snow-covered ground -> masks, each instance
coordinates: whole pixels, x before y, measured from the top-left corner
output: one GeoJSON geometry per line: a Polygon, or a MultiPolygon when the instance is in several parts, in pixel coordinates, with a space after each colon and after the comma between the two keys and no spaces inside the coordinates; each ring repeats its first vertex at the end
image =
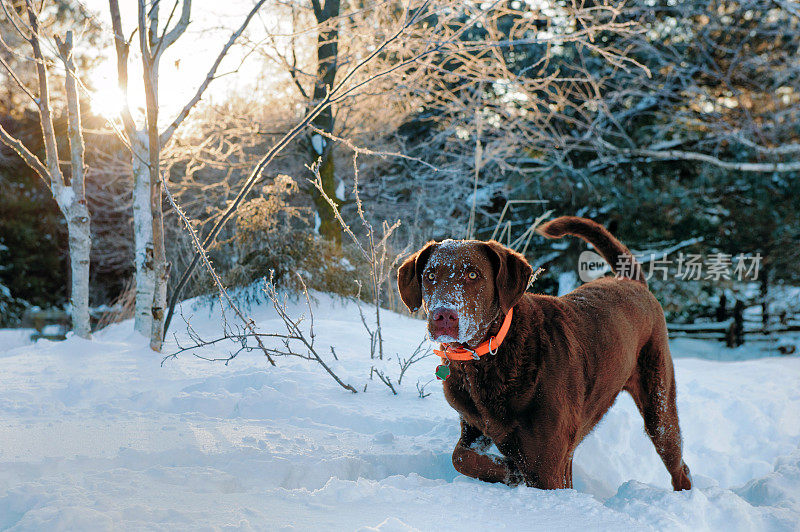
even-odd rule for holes
{"type": "MultiPolygon", "coordinates": [[[[427,384],[428,397],[420,399],[415,385],[430,381],[436,360],[428,358],[408,369],[396,398],[379,380],[369,380],[369,346],[354,305],[318,293],[315,330],[322,352],[338,375],[361,391],[355,395],[341,389],[319,366],[301,359],[280,359],[274,369],[256,352],[242,354],[225,367],[185,355],[164,364],[133,331],[131,322],[113,325],[88,342],[74,337],[64,342],[30,342],[22,331],[0,331],[0,529],[25,530],[185,529],[254,530],[476,530],[631,529],[800,530],[800,361],[799,357],[763,357],[756,343],[732,352],[713,342],[678,340],[673,343],[686,462],[691,466],[696,489],[675,494],[630,398],[623,394],[598,427],[580,446],[575,456],[575,490],[543,491],[486,484],[457,475],[449,456],[459,435],[457,415],[449,408],[436,381],[427,384]],[[327,343],[335,344],[339,362],[330,357],[327,343]]],[[[396,353],[407,357],[424,335],[424,323],[386,312],[383,316],[388,359],[383,367],[395,382],[397,376],[396,353]]],[[[184,305],[196,329],[211,337],[220,325],[205,307],[184,305]]],[[[265,305],[251,311],[263,331],[278,329],[276,317],[265,305]]]]}

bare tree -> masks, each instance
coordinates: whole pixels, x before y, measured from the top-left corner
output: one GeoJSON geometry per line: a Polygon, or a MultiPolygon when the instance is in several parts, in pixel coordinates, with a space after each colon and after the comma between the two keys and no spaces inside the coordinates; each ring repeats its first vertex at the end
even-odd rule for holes
{"type": "Polygon", "coordinates": [[[167,262],[164,241],[162,202],[163,197],[162,184],[159,176],[162,150],[202,96],[215,76],[220,63],[266,0],[261,0],[255,4],[239,28],[233,32],[221,50],[195,93],[166,128],[159,132],[158,119],[158,85],[160,60],[163,53],[183,35],[189,25],[191,13],[191,0],[176,0],[163,28],[159,28],[160,1],[156,0],[148,7],[145,0],[138,0],[137,34],[141,56],[146,103],[146,116],[143,128],[137,125],[130,111],[127,100],[128,82],[128,56],[131,42],[124,36],[118,0],[109,0],[117,61],[119,86],[125,97],[122,113],[123,132],[131,153],[134,180],[133,199],[135,245],[136,287],[135,329],[150,338],[151,348],[159,352],[163,341],[167,288],[170,267],[167,262]],[[180,2],[181,8],[179,18],[173,27],[168,26],[180,2]]]}
{"type": "MultiPolygon", "coordinates": [[[[2,64],[21,90],[33,100],[38,111],[45,149],[45,159],[44,163],[21,142],[0,126],[0,141],[12,148],[45,181],[67,222],[71,273],[70,299],[73,331],[79,336],[86,338],[91,336],[89,309],[89,273],[91,246],[90,219],[85,190],[84,148],[80,104],[77,87],[77,75],[73,58],[73,34],[69,30],[62,41],[56,36],[57,54],[65,72],[65,86],[68,121],[68,134],[70,149],[70,174],[66,177],[61,169],[56,134],[53,123],[48,69],[52,62],[42,52],[39,15],[31,0],[25,0],[26,19],[4,0],[0,0],[0,4],[5,15],[22,38],[30,44],[38,85],[36,92],[27,87],[4,60],[2,64]]],[[[6,43],[0,39],[0,46],[6,43]]]]}

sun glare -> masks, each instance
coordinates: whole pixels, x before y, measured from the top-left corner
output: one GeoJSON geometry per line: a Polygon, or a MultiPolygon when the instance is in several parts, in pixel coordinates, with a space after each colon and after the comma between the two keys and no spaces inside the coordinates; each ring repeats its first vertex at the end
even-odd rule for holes
{"type": "MultiPolygon", "coordinates": [[[[95,68],[91,74],[91,84],[93,89],[90,102],[92,111],[110,120],[115,120],[119,118],[124,106],[124,97],[118,86],[116,63],[111,60],[106,60],[95,68]]],[[[130,108],[134,117],[140,114],[145,102],[143,90],[137,90],[140,83],[129,83],[128,96],[130,108]]]]}
{"type": "MultiPolygon", "coordinates": [[[[227,39],[198,30],[194,34],[192,30],[167,50],[161,58],[158,70],[158,118],[160,127],[164,127],[171,122],[194,96],[198,88],[204,81],[217,55],[227,39]]],[[[202,102],[222,101],[238,92],[246,97],[253,97],[252,88],[254,84],[271,83],[270,76],[264,76],[261,67],[243,68],[241,64],[246,56],[246,51],[234,46],[217,71],[215,79],[202,94],[202,102]],[[228,76],[233,71],[236,75],[228,76]]],[[[118,122],[125,102],[118,85],[117,63],[115,51],[109,47],[101,52],[106,56],[91,71],[85,72],[87,83],[91,90],[90,105],[92,112],[114,122],[118,122]]],[[[128,61],[128,77],[127,100],[132,115],[138,127],[144,127],[145,100],[141,60],[134,41],[128,61]]],[[[198,18],[192,21],[199,28],[219,22],[210,13],[198,14],[198,18]]]]}
{"type": "Polygon", "coordinates": [[[110,120],[115,120],[120,117],[121,112],[123,108],[123,96],[117,87],[103,87],[96,90],[92,96],[91,102],[92,112],[110,120]]]}
{"type": "MultiPolygon", "coordinates": [[[[159,70],[159,122],[170,119],[191,99],[202,76],[208,68],[204,61],[195,59],[177,62],[163,61],[159,70]]],[[[118,86],[117,77],[117,68],[115,59],[106,59],[92,70],[89,77],[92,89],[90,104],[93,112],[110,120],[119,120],[124,105],[124,97],[118,86]]],[[[128,105],[135,121],[140,124],[145,114],[146,102],[140,66],[132,60],[129,64],[128,81],[128,105]]],[[[220,83],[213,84],[205,94],[205,99],[209,98],[215,90],[224,90],[220,83]]]]}

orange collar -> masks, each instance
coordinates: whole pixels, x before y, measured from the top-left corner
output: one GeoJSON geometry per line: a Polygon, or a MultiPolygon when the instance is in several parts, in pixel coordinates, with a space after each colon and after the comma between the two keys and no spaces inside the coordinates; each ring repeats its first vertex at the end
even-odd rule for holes
{"type": "Polygon", "coordinates": [[[478,360],[480,356],[484,355],[488,353],[495,354],[505,338],[510,328],[513,314],[513,309],[512,307],[506,315],[499,331],[496,336],[493,336],[488,340],[480,344],[474,351],[466,348],[457,348],[445,347],[444,344],[440,344],[440,349],[433,352],[444,360],[467,361],[478,360]]]}

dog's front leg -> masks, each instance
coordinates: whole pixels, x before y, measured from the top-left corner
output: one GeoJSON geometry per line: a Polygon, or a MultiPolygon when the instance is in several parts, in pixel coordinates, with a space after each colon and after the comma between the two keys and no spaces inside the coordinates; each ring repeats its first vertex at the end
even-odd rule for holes
{"type": "Polygon", "coordinates": [[[498,445],[506,440],[512,434],[516,427],[516,423],[511,421],[513,418],[506,410],[506,405],[502,402],[493,402],[491,410],[487,408],[485,399],[481,395],[481,386],[474,367],[469,366],[463,369],[469,385],[468,392],[482,421],[481,432],[498,445]]]}
{"type": "Polygon", "coordinates": [[[572,488],[571,454],[561,438],[543,420],[542,425],[543,430],[518,429],[501,443],[497,443],[498,450],[505,456],[508,461],[514,463],[519,470],[522,478],[527,486],[542,489],[572,488]]]}
{"type": "Polygon", "coordinates": [[[502,483],[514,486],[522,482],[522,477],[513,462],[505,458],[491,456],[481,453],[491,445],[491,441],[481,431],[461,419],[461,436],[453,452],[452,459],[455,469],[461,474],[487,482],[502,483]]]}

